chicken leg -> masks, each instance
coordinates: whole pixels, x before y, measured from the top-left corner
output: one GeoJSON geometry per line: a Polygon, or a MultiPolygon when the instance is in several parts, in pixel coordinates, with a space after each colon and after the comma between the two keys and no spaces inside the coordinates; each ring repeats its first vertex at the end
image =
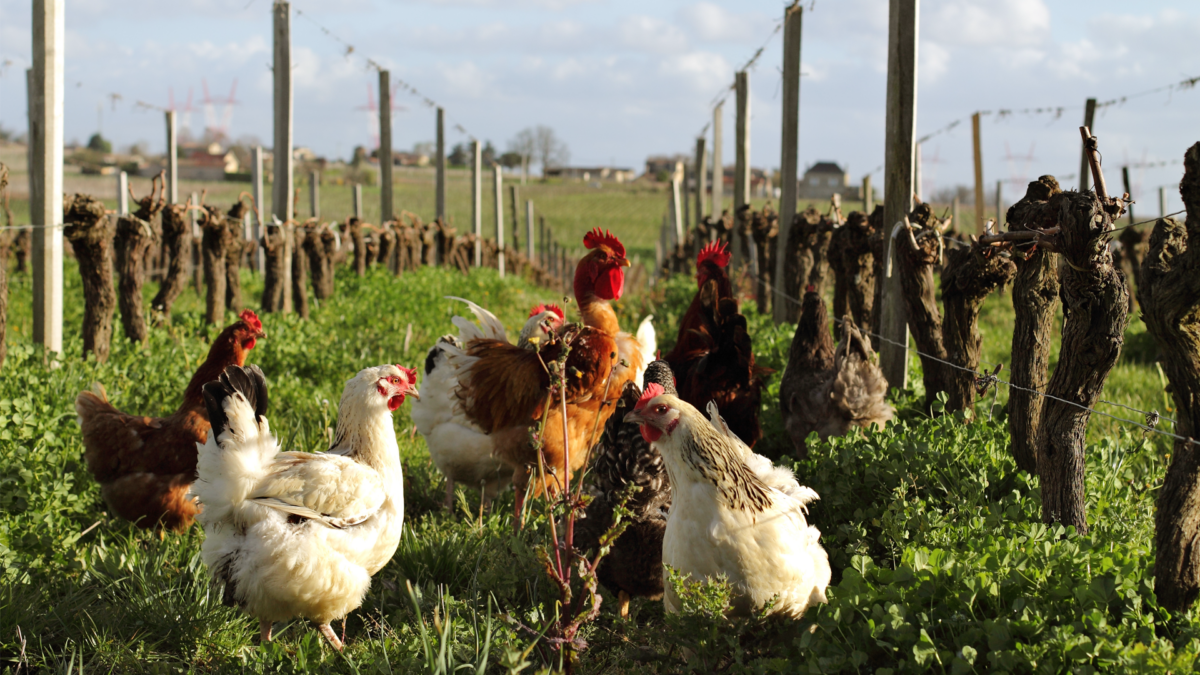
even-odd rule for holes
{"type": "Polygon", "coordinates": [[[329,623],[324,623],[318,627],[320,631],[326,638],[334,649],[340,653],[343,649],[343,644],[332,628],[329,623]]]}
{"type": "Polygon", "coordinates": [[[452,509],[455,495],[455,481],[447,477],[446,482],[445,495],[442,508],[448,511],[452,509]]]}
{"type": "Polygon", "coordinates": [[[629,614],[629,608],[631,597],[625,590],[620,590],[618,594],[619,609],[620,617],[623,619],[627,619],[629,614]]]}
{"type": "Polygon", "coordinates": [[[273,623],[265,620],[260,620],[260,638],[261,642],[266,643],[271,642],[272,639],[273,623]]]}

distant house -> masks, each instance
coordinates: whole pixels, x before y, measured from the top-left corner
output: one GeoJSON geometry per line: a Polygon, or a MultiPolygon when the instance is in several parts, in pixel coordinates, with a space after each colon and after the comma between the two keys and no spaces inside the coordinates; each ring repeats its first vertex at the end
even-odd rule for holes
{"type": "Polygon", "coordinates": [[[834,161],[818,161],[807,169],[803,177],[799,182],[798,199],[829,199],[836,193],[849,200],[857,200],[861,198],[861,187],[850,184],[849,175],[834,161]]]}
{"type": "Polygon", "coordinates": [[[675,171],[676,162],[681,162],[686,166],[694,160],[691,157],[682,154],[671,156],[661,155],[647,157],[645,164],[645,175],[653,178],[664,172],[670,174],[675,171]]]}
{"type": "Polygon", "coordinates": [[[416,167],[425,167],[430,165],[430,158],[427,154],[407,152],[393,152],[394,164],[401,166],[416,167]]]}
{"type": "Polygon", "coordinates": [[[609,181],[619,183],[631,181],[635,178],[635,173],[632,169],[608,167],[554,167],[546,170],[546,176],[585,181],[609,181]]]}
{"type": "MultiPolygon", "coordinates": [[[[180,157],[178,161],[178,176],[180,180],[203,181],[224,181],[227,174],[237,174],[240,169],[240,163],[235,152],[223,150],[219,143],[206,144],[196,143],[194,144],[180,144],[180,157]]],[[[157,175],[163,168],[164,161],[159,161],[145,166],[140,171],[143,176],[157,175]]]]}

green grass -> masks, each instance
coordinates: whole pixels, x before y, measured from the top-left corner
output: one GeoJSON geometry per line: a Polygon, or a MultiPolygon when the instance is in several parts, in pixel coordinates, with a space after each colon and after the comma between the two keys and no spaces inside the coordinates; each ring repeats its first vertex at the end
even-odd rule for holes
{"type": "MultiPolygon", "coordinates": [[[[1200,656],[1200,622],[1193,611],[1173,616],[1157,606],[1152,589],[1154,505],[1170,445],[1093,416],[1087,449],[1089,535],[1060,532],[1041,525],[1038,478],[1017,471],[1009,454],[1003,409],[988,423],[982,403],[972,425],[959,414],[930,420],[918,409],[920,369],[914,357],[909,378],[918,386],[896,393],[899,418],[887,431],[814,444],[809,459],[793,463],[799,477],[823,496],[810,510],[835,570],[829,603],[798,622],[722,619],[719,586],[696,589],[683,615],[665,616],[660,603],[635,599],[631,622],[616,618],[607,594],[599,619],[585,629],[581,672],[1187,672],[1200,656]]],[[[202,300],[189,288],[176,304],[171,326],[154,330],[146,347],[128,344],[117,326],[108,363],[80,359],[82,298],[78,273],[69,259],[66,271],[66,343],[57,367],[49,368],[31,342],[29,275],[10,276],[9,359],[0,371],[0,671],[43,672],[431,672],[425,647],[446,640],[451,661],[476,662],[488,644],[489,672],[511,672],[524,660],[538,669],[552,665],[521,625],[540,626],[555,610],[555,596],[535,552],[548,538],[548,522],[539,514],[520,535],[511,534],[511,490],[480,521],[478,495],[466,490],[452,513],[439,510],[444,485],[404,407],[394,416],[405,472],[406,528],[396,557],[375,579],[364,607],[348,619],[346,654],[333,654],[307,621],[281,627],[275,644],[259,646],[255,622],[222,604],[199,557],[202,530],[161,538],[110,517],[85,467],[72,402],[77,392],[100,380],[119,409],[151,415],[169,413],[218,328],[202,326],[202,300]],[[415,609],[405,583],[412,582],[420,610],[415,609]]],[[[364,366],[397,361],[420,369],[426,350],[463,307],[442,297],[454,294],[481,302],[515,331],[531,305],[556,295],[486,269],[463,275],[433,268],[396,278],[377,268],[361,280],[341,268],[333,300],[313,304],[311,320],[265,314],[266,339],[251,354],[270,379],[272,428],[290,449],[317,450],[325,445],[343,382],[364,366]],[[414,337],[406,353],[403,338],[411,323],[414,337]]],[[[1135,319],[1104,398],[1165,413],[1152,342],[1135,319]]],[[[759,363],[776,371],[764,396],[762,453],[778,457],[788,449],[775,401],[793,328],[775,325],[744,302],[759,363]]],[[[617,303],[623,326],[653,312],[662,349],[668,349],[696,286],[684,274],[617,303]]],[[[983,313],[984,363],[1008,362],[1012,297],[991,296],[983,313]]],[[[243,288],[255,307],[262,280],[246,273],[243,288]]]]}

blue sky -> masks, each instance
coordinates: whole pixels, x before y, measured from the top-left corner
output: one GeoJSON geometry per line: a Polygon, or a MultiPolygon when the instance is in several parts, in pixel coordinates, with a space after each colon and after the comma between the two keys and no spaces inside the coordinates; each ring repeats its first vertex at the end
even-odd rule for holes
{"type": "MultiPolygon", "coordinates": [[[[769,37],[783,11],[784,2],[579,0],[296,0],[293,24],[297,143],[331,156],[348,156],[355,145],[370,143],[367,112],[359,110],[377,79],[362,57],[371,57],[445,107],[449,116],[475,136],[502,147],[522,127],[547,123],[567,142],[574,164],[614,164],[640,168],[649,154],[688,152],[711,114],[710,104],[760,45],[767,45],[752,74],[752,164],[779,166],[780,36],[769,37]],[[321,31],[317,23],[356,47],[353,54],[321,31]]],[[[1006,195],[1017,196],[1016,183],[1044,173],[1069,174],[1078,171],[1078,127],[1087,96],[1108,100],[1200,75],[1200,52],[1190,46],[1200,31],[1200,2],[1052,0],[926,0],[922,3],[918,133],[928,133],[975,111],[1064,105],[1064,115],[989,116],[982,125],[986,181],[1006,180],[1006,195]]],[[[271,138],[270,4],[269,0],[67,0],[67,139],[85,140],[98,126],[120,146],[146,141],[153,150],[163,147],[161,114],[134,106],[137,100],[165,107],[170,86],[179,105],[193,92],[192,128],[203,129],[202,77],[215,97],[226,95],[235,77],[238,82],[231,132],[234,137],[271,138]]],[[[804,18],[800,168],[826,158],[844,164],[856,179],[882,164],[887,0],[809,0],[804,18]]],[[[1179,159],[1187,145],[1200,139],[1200,90],[1153,94],[1102,110],[1095,125],[1107,165],[1179,159]]],[[[0,0],[0,125],[24,130],[24,69],[30,64],[29,0],[0,0]]],[[[969,125],[965,124],[924,144],[925,191],[971,180],[969,125]]],[[[419,99],[400,93],[394,121],[397,148],[433,138],[434,114],[419,99]]],[[[1180,166],[1134,169],[1135,192],[1148,216],[1157,212],[1156,187],[1177,183],[1180,166]]],[[[732,105],[727,105],[725,157],[732,159],[732,105]]],[[[452,130],[450,144],[467,137],[452,130]]]]}

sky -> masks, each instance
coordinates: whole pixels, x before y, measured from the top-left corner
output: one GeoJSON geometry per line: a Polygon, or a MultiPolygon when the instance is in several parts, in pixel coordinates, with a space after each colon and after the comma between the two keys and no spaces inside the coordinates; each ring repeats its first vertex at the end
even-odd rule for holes
{"type": "MultiPolygon", "coordinates": [[[[733,74],[764,48],[751,70],[751,164],[772,169],[780,164],[782,33],[775,33],[786,3],[781,0],[300,0],[291,3],[296,142],[325,156],[348,158],[355,146],[373,144],[366,104],[379,79],[368,58],[447,110],[447,146],[475,137],[503,148],[521,128],[548,124],[570,148],[570,164],[642,168],[647,155],[693,152],[695,139],[712,117],[712,103],[727,93],[724,158],[733,160],[733,74]]],[[[1083,102],[1116,100],[1199,76],[1200,3],[1190,0],[1004,0],[926,0],[921,3],[917,127],[922,137],[961,119],[962,124],[928,139],[922,146],[922,193],[973,181],[969,115],[984,110],[982,133],[985,184],[1003,181],[1007,201],[1018,198],[1026,182],[1044,173],[1065,176],[1078,173],[1083,102]],[[1056,112],[995,114],[1032,108],[1053,108],[1056,112]]],[[[98,128],[120,148],[139,142],[161,153],[165,134],[161,111],[172,97],[180,109],[191,96],[190,126],[198,134],[205,128],[204,83],[214,99],[226,99],[236,78],[229,136],[270,141],[272,113],[270,0],[66,0],[66,139],[84,142],[98,128]]],[[[805,0],[800,113],[800,171],[819,160],[837,161],[857,180],[873,171],[876,186],[882,184],[888,0],[805,0]]],[[[1131,168],[1136,212],[1158,215],[1158,187],[1170,185],[1168,210],[1180,208],[1177,189],[1184,149],[1200,139],[1200,90],[1177,88],[1134,97],[1099,109],[1094,124],[1110,185],[1121,180],[1116,165],[1173,162],[1164,166],[1131,168]]],[[[30,0],[0,0],[0,126],[25,131],[25,70],[31,63],[30,0]]],[[[420,97],[398,90],[392,126],[397,150],[434,139],[435,113],[420,97]]],[[[211,107],[218,124],[225,106],[220,101],[211,107]]]]}

